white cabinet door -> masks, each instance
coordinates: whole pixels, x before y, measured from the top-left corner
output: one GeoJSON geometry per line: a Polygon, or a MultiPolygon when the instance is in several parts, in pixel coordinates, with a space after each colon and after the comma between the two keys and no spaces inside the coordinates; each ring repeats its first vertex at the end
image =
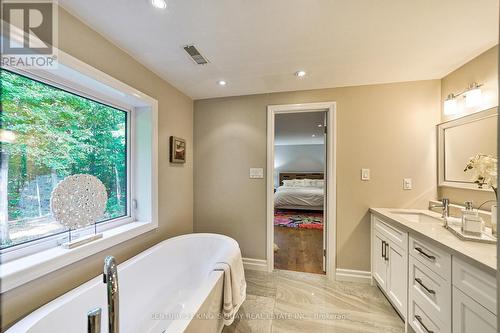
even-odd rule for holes
{"type": "Polygon", "coordinates": [[[404,251],[390,244],[387,248],[388,265],[387,282],[387,293],[394,305],[404,317],[406,316],[407,288],[407,279],[408,261],[404,251]]]}
{"type": "Polygon", "coordinates": [[[372,248],[373,273],[373,277],[374,277],[382,289],[386,290],[387,282],[387,266],[386,251],[387,245],[386,247],[386,242],[377,232],[373,233],[372,248]]]}
{"type": "Polygon", "coordinates": [[[496,324],[497,320],[494,314],[466,295],[455,286],[453,289],[453,333],[497,333],[496,324]]]}
{"type": "Polygon", "coordinates": [[[497,283],[495,275],[480,269],[453,255],[452,264],[453,262],[452,276],[453,284],[465,294],[495,314],[497,313],[497,302],[496,298],[497,292],[497,283]]]}

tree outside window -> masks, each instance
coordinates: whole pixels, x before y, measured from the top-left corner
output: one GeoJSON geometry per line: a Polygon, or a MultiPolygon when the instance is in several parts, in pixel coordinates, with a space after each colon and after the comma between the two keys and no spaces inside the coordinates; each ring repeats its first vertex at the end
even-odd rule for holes
{"type": "Polygon", "coordinates": [[[125,216],[127,211],[127,112],[5,70],[1,70],[0,147],[0,225],[1,249],[65,231],[64,227],[54,221],[50,213],[50,194],[59,181],[70,175],[77,174],[90,174],[96,176],[105,184],[109,200],[103,221],[125,216]]]}

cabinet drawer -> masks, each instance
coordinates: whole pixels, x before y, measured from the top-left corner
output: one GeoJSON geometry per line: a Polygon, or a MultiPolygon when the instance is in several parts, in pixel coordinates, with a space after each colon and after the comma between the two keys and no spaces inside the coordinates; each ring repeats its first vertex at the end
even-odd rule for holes
{"type": "Polygon", "coordinates": [[[408,321],[413,329],[417,333],[450,333],[449,329],[445,328],[441,321],[433,319],[415,301],[412,301],[410,304],[408,321]]]}
{"type": "Polygon", "coordinates": [[[415,302],[433,321],[440,322],[442,330],[447,332],[451,331],[451,285],[450,281],[446,281],[442,278],[433,272],[425,265],[416,259],[410,256],[409,259],[409,295],[411,302],[415,302]]]}
{"type": "Polygon", "coordinates": [[[411,235],[409,241],[409,254],[415,258],[426,266],[435,273],[447,281],[451,281],[451,255],[438,247],[411,235]]]}
{"type": "Polygon", "coordinates": [[[477,268],[454,256],[453,259],[453,285],[480,304],[496,315],[497,314],[496,297],[496,280],[495,276],[489,274],[477,268]]]}
{"type": "Polygon", "coordinates": [[[373,216],[374,226],[375,230],[379,232],[390,241],[395,245],[406,251],[407,247],[407,233],[398,229],[398,228],[392,226],[382,220],[376,216],[372,215],[373,216]]]}

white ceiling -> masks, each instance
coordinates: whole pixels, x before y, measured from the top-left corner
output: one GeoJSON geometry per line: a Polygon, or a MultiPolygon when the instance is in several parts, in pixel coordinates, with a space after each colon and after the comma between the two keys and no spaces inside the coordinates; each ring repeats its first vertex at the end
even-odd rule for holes
{"type": "Polygon", "coordinates": [[[275,118],[275,145],[299,145],[324,144],[324,127],[318,127],[318,125],[324,125],[325,112],[318,111],[320,112],[305,112],[295,113],[277,114],[275,118]]]}
{"type": "Polygon", "coordinates": [[[163,78],[194,99],[272,92],[440,78],[494,45],[498,43],[498,0],[260,0],[167,0],[168,8],[162,11],[152,7],[149,0],[59,0],[60,4],[163,78]],[[195,65],[181,47],[193,42],[210,61],[206,66],[195,65]],[[299,69],[307,70],[308,75],[301,80],[292,75],[299,69]],[[223,88],[215,83],[222,78],[229,83],[223,88]]]}

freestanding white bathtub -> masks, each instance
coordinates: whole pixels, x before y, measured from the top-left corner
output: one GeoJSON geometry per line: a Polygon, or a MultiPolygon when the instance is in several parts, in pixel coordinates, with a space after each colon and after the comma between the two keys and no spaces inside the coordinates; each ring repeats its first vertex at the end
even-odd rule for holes
{"type": "MultiPolygon", "coordinates": [[[[120,333],[166,333],[188,332],[219,333],[224,326],[220,314],[222,307],[223,271],[213,271],[215,263],[225,260],[230,252],[239,249],[238,243],[229,237],[213,234],[190,234],[169,239],[158,244],[123,263],[118,266],[120,320],[120,333]]],[[[97,307],[102,309],[101,333],[107,332],[107,295],[102,276],[100,275],[38,309],[11,327],[6,333],[87,333],[87,312],[97,307]]]]}

